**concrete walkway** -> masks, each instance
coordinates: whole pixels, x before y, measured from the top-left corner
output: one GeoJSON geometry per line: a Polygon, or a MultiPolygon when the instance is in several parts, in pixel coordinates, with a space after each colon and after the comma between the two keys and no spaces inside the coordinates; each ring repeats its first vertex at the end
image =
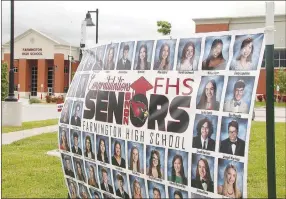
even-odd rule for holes
{"type": "Polygon", "coordinates": [[[53,126],[49,126],[43,127],[30,129],[19,131],[7,133],[2,133],[2,145],[9,144],[10,144],[16,141],[33,136],[38,135],[45,133],[53,132],[58,131],[58,125],[51,125],[53,126]]]}

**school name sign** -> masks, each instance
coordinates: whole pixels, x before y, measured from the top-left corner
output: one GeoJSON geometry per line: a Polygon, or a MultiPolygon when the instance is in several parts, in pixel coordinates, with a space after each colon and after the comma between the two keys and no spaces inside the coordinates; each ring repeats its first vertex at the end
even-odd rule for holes
{"type": "Polygon", "coordinates": [[[264,39],[264,29],[249,30],[199,34],[194,34],[187,38],[120,42],[97,46],[89,49],[85,49],[82,60],[73,79],[64,104],[59,121],[59,146],[66,183],[71,198],[109,198],[183,198],[198,197],[215,198],[223,196],[235,198],[247,198],[247,168],[250,130],[256,91],[265,46],[264,39]]]}

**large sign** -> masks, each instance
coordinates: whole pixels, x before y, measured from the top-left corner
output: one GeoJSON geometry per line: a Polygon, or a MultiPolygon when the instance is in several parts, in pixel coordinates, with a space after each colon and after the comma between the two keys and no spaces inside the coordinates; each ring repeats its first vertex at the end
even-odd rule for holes
{"type": "Polygon", "coordinates": [[[42,48],[22,48],[22,55],[43,55],[42,48]]]}
{"type": "Polygon", "coordinates": [[[249,30],[200,34],[194,34],[187,38],[120,42],[102,45],[85,50],[83,58],[74,77],[61,113],[59,124],[59,145],[66,184],[71,198],[199,198],[215,198],[222,197],[247,198],[247,170],[251,121],[259,75],[265,46],[264,41],[264,29],[249,30]]]}

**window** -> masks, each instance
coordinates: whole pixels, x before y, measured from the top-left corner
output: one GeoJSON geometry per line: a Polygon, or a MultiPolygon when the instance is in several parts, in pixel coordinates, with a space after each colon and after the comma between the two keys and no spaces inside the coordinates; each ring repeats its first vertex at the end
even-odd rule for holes
{"type": "Polygon", "coordinates": [[[48,67],[47,83],[47,85],[48,88],[53,88],[53,83],[54,75],[54,71],[53,67],[49,66],[51,67],[48,67]]]}
{"type": "Polygon", "coordinates": [[[66,66],[64,68],[64,73],[67,74],[69,73],[69,68],[70,67],[66,66]]]}
{"type": "Polygon", "coordinates": [[[38,67],[34,66],[31,68],[31,96],[37,96],[37,71],[38,67]]]}
{"type": "Polygon", "coordinates": [[[277,50],[279,53],[279,67],[286,67],[286,49],[277,49],[277,50]]]}
{"type": "Polygon", "coordinates": [[[13,69],[15,74],[16,73],[18,72],[18,67],[14,67],[13,69]]]}
{"type": "MultiPolygon", "coordinates": [[[[274,49],[274,67],[286,67],[286,49],[274,49]]],[[[265,56],[266,51],[265,50],[263,59],[262,63],[262,67],[265,67],[266,63],[265,62],[265,58],[266,54],[265,56]]]]}
{"type": "Polygon", "coordinates": [[[15,85],[14,87],[14,91],[18,91],[18,85],[15,85]]]}

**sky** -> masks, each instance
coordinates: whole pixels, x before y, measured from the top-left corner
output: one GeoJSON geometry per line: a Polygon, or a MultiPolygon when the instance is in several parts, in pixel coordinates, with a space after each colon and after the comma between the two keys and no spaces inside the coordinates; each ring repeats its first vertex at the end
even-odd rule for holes
{"type": "MultiPolygon", "coordinates": [[[[122,41],[146,39],[157,39],[163,36],[157,32],[157,20],[164,20],[169,21],[172,25],[172,29],[171,36],[174,38],[185,37],[195,32],[195,24],[192,18],[206,18],[229,17],[265,15],[265,1],[182,1],[86,1],[14,1],[14,21],[15,25],[14,32],[15,36],[19,35],[31,28],[50,33],[68,42],[74,46],[79,46],[81,37],[81,23],[85,18],[87,11],[95,11],[98,7],[99,11],[99,23],[98,27],[99,31],[99,43],[108,43],[118,41],[122,41]]],[[[2,1],[2,44],[10,40],[10,1],[2,1]]],[[[86,46],[91,46],[95,45],[96,27],[87,27],[86,46]]],[[[275,14],[285,14],[285,8],[286,6],[284,1],[275,1],[275,14]]],[[[96,13],[90,13],[95,24],[96,18],[96,13]]]]}

